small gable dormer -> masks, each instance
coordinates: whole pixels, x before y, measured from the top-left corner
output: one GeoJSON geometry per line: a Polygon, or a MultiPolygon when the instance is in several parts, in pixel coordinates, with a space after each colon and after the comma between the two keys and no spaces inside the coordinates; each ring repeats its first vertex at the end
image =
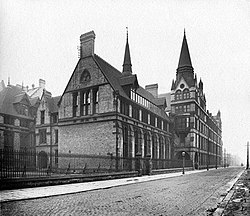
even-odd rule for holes
{"type": "Polygon", "coordinates": [[[20,94],[15,96],[15,100],[14,100],[13,104],[18,114],[26,116],[30,116],[30,107],[31,105],[27,94],[26,93],[22,93],[20,94]]]}

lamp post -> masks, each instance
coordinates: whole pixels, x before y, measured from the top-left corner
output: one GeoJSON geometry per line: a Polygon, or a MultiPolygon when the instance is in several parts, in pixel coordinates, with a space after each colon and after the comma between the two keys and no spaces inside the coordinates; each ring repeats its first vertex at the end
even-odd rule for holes
{"type": "Polygon", "coordinates": [[[50,120],[50,164],[49,167],[50,165],[50,170],[52,170],[52,114],[53,113],[49,112],[50,120]]]}
{"type": "Polygon", "coordinates": [[[185,174],[185,169],[184,171],[185,165],[185,152],[183,150],[182,154],[183,162],[183,170],[182,174],[185,174]]]}
{"type": "Polygon", "coordinates": [[[247,158],[246,169],[249,169],[249,142],[247,142],[247,158]]]}

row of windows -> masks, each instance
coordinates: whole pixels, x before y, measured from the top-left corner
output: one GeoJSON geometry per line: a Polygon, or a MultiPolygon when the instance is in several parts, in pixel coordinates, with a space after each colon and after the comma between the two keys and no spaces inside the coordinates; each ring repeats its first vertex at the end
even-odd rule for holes
{"type": "MultiPolygon", "coordinates": [[[[52,113],[50,118],[52,119],[50,119],[51,123],[57,123],[58,121],[58,113],[52,113]]],[[[45,110],[41,110],[40,113],[40,124],[45,124],[45,110]]]]}
{"type": "Polygon", "coordinates": [[[29,116],[29,110],[28,106],[20,103],[15,106],[15,107],[18,113],[18,114],[26,116],[29,116]]]}
{"type": "MultiPolygon", "coordinates": [[[[47,143],[47,129],[39,129],[39,144],[43,144],[47,143]]],[[[55,129],[54,137],[55,141],[55,143],[58,143],[58,129],[55,129]]]]}
{"type": "Polygon", "coordinates": [[[190,118],[188,117],[184,117],[180,118],[177,118],[176,121],[176,128],[177,130],[181,130],[191,127],[190,120],[190,118]]]}
{"type": "Polygon", "coordinates": [[[209,129],[207,125],[202,122],[200,122],[200,121],[196,119],[195,122],[196,122],[196,126],[195,128],[201,132],[201,133],[207,135],[205,136],[209,136],[210,139],[217,143],[219,142],[219,136],[214,132],[209,129]]]}
{"type": "MultiPolygon", "coordinates": [[[[154,133],[152,136],[148,133],[146,132],[141,134],[141,130],[139,130],[135,129],[134,135],[135,139],[135,155],[142,155],[145,157],[149,155],[151,155],[151,143],[152,145],[152,158],[169,159],[170,159],[171,151],[170,142],[168,138],[166,137],[161,136],[157,137],[154,133]],[[144,148],[144,152],[142,152],[142,147],[144,148]],[[144,142],[141,141],[144,140],[144,142]]],[[[128,157],[132,156],[130,154],[132,150],[132,144],[129,140],[131,135],[130,134],[131,132],[128,126],[123,126],[122,130],[123,140],[123,155],[124,157],[128,157]]]]}
{"type": "Polygon", "coordinates": [[[151,113],[145,109],[141,109],[139,108],[135,105],[130,105],[124,101],[122,100],[121,99],[120,106],[120,110],[121,114],[123,114],[132,118],[158,128],[163,130],[168,131],[169,127],[167,121],[162,119],[151,113]]]}
{"type": "MultiPolygon", "coordinates": [[[[7,115],[5,115],[4,118],[4,124],[15,125],[15,122],[17,119],[11,116],[7,115]]],[[[26,119],[19,119],[20,125],[22,127],[26,127],[26,128],[30,127],[31,123],[31,121],[26,119]]],[[[18,124],[17,126],[19,126],[18,124]]]]}
{"type": "Polygon", "coordinates": [[[188,89],[184,89],[183,91],[179,90],[176,91],[175,96],[175,100],[179,100],[188,99],[190,98],[190,93],[188,89]]]}
{"type": "Polygon", "coordinates": [[[190,112],[191,110],[190,108],[190,104],[186,105],[183,105],[175,106],[175,113],[178,114],[176,113],[190,112]]]}
{"type": "Polygon", "coordinates": [[[77,114],[78,109],[80,108],[80,116],[82,116],[89,115],[91,111],[90,110],[91,100],[92,102],[92,114],[94,114],[98,112],[98,103],[99,99],[98,88],[93,88],[95,89],[85,91],[75,92],[73,94],[73,116],[74,118],[77,114]],[[80,96],[80,100],[79,102],[79,98],[80,96]],[[92,96],[92,101],[91,99],[92,96]]]}
{"type": "Polygon", "coordinates": [[[132,89],[130,93],[131,93],[131,97],[130,98],[134,101],[149,109],[157,109],[158,107],[148,100],[135,92],[136,91],[132,89]]]}

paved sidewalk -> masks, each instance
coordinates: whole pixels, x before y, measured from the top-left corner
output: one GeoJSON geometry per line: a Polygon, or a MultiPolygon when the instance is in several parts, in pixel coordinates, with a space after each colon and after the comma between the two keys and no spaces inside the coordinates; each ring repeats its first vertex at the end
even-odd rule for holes
{"type": "MultiPolygon", "coordinates": [[[[30,188],[10,190],[6,190],[0,191],[0,202],[4,202],[22,200],[33,199],[45,197],[55,196],[59,195],[76,193],[93,190],[102,189],[113,187],[149,181],[174,177],[180,176],[184,175],[180,172],[176,173],[171,173],[155,175],[138,177],[127,178],[111,180],[99,181],[93,182],[79,183],[63,185],[50,186],[42,187],[30,188]]],[[[185,171],[185,175],[197,173],[201,172],[205,172],[208,170],[195,170],[193,171],[185,171]]],[[[235,179],[226,185],[225,190],[226,191],[230,190],[234,183],[235,183],[235,179]]],[[[212,170],[214,169],[209,169],[212,170]]]]}

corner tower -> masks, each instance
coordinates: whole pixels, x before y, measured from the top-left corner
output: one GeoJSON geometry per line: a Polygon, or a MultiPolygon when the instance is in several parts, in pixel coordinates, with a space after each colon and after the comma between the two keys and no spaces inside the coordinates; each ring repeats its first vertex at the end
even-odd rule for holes
{"type": "Polygon", "coordinates": [[[206,108],[206,98],[204,92],[202,80],[197,84],[197,77],[194,73],[190,55],[185,30],[184,33],[181,49],[178,65],[176,72],[176,79],[172,81],[171,90],[171,114],[174,120],[175,130],[175,141],[176,145],[175,152],[175,157],[181,160],[185,151],[185,158],[192,161],[195,168],[216,167],[221,164],[222,141],[221,140],[221,126],[206,108]]]}

